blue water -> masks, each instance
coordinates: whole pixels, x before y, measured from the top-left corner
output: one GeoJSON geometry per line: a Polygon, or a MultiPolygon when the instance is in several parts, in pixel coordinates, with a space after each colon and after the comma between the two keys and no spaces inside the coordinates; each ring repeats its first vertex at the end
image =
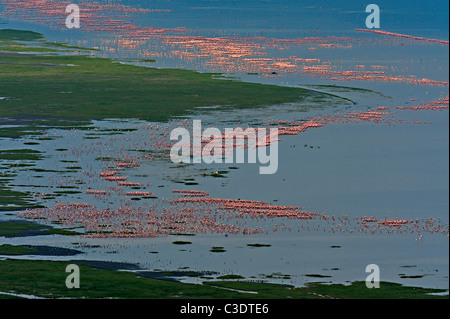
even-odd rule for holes
{"type": "MultiPolygon", "coordinates": [[[[238,33],[242,36],[249,36],[261,35],[273,37],[288,36],[304,36],[313,32],[328,36],[329,32],[336,33],[348,33],[357,28],[365,28],[365,20],[367,16],[365,9],[369,3],[355,0],[330,2],[325,0],[311,2],[294,0],[272,1],[251,0],[191,1],[150,1],[144,0],[104,1],[94,1],[101,4],[121,4],[139,8],[158,9],[168,9],[172,12],[159,12],[136,16],[134,22],[144,25],[163,28],[185,27],[189,29],[200,33],[221,31],[226,34],[238,33]]],[[[376,2],[380,9],[380,24],[381,30],[403,33],[410,33],[417,36],[432,37],[448,40],[448,33],[449,23],[448,18],[449,2],[444,0],[424,1],[417,0],[411,1],[402,0],[394,2],[385,0],[381,0],[376,2]]],[[[79,30],[65,30],[76,34],[79,30]]],[[[0,1],[0,10],[2,10],[2,1],[0,1]]],[[[95,2],[93,1],[84,1],[80,3],[95,2]]],[[[17,26],[24,25],[20,21],[17,26]]]]}

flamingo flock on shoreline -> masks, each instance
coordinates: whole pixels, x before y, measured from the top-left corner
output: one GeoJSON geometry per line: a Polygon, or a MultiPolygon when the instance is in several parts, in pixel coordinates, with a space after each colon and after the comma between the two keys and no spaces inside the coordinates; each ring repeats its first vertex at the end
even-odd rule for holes
{"type": "Polygon", "coordinates": [[[187,190],[173,190],[180,194],[180,198],[164,200],[165,205],[161,206],[155,204],[148,209],[127,205],[116,208],[110,208],[100,209],[90,203],[68,203],[58,202],[53,207],[30,209],[19,212],[20,217],[33,218],[48,222],[58,222],[65,226],[76,227],[84,227],[86,237],[104,238],[117,237],[155,237],[173,234],[218,233],[235,234],[247,234],[268,233],[270,229],[257,226],[258,222],[276,221],[271,231],[303,231],[317,231],[333,233],[364,233],[368,234],[385,233],[416,234],[423,237],[424,233],[445,235],[448,239],[449,233],[449,225],[433,218],[405,220],[405,219],[368,217],[330,216],[324,213],[310,212],[305,211],[299,207],[278,205],[271,205],[264,201],[227,199],[206,197],[207,192],[187,190]],[[193,197],[186,198],[186,194],[193,197]]]}

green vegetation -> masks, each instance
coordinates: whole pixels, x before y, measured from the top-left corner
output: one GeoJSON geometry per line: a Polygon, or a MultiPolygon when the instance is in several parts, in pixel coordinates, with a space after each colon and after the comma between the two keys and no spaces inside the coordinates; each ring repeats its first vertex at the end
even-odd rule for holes
{"type": "MultiPolygon", "coordinates": [[[[182,276],[189,277],[198,277],[202,276],[202,273],[190,271],[185,272],[179,271],[175,271],[171,272],[164,272],[159,275],[161,275],[167,277],[184,277],[182,276]]],[[[182,267],[179,269],[186,269],[190,267],[188,267],[182,267]]]]}
{"type": "Polygon", "coordinates": [[[80,289],[67,289],[65,285],[66,276],[65,267],[70,263],[64,262],[13,260],[1,260],[0,265],[0,291],[11,291],[47,297],[96,298],[110,297],[115,298],[218,298],[245,297],[246,295],[212,287],[193,284],[186,284],[173,281],[158,280],[150,278],[139,278],[136,273],[108,270],[99,270],[77,261],[82,277],[80,289]]]}
{"type": "Polygon", "coordinates": [[[41,40],[45,37],[39,33],[31,31],[19,30],[7,29],[4,29],[0,30],[0,41],[30,41],[41,40]]]}
{"type": "Polygon", "coordinates": [[[0,160],[39,160],[41,157],[41,152],[36,150],[26,149],[13,149],[9,150],[0,150],[0,160]]]}
{"type": "Polygon", "coordinates": [[[28,193],[17,191],[12,190],[8,187],[3,185],[5,183],[0,180],[0,211],[13,211],[20,210],[28,208],[36,208],[43,206],[36,204],[32,201],[32,196],[28,193]]]}
{"type": "Polygon", "coordinates": [[[27,222],[0,222],[0,236],[10,237],[27,236],[27,235],[42,234],[42,230],[49,228],[38,224],[27,222]]]}
{"type": "Polygon", "coordinates": [[[304,287],[299,288],[295,288],[289,285],[279,284],[265,284],[240,281],[211,281],[203,283],[206,285],[211,285],[215,287],[219,287],[235,289],[243,291],[256,292],[258,294],[247,294],[245,298],[274,298],[278,299],[287,298],[294,298],[301,299],[305,298],[312,299],[334,298],[345,299],[448,299],[448,295],[446,296],[428,295],[431,293],[448,292],[447,290],[412,287],[407,287],[400,284],[387,282],[380,282],[380,288],[376,289],[368,289],[364,282],[354,282],[349,285],[335,284],[331,284],[311,283],[304,287]]]}
{"type": "Polygon", "coordinates": [[[218,246],[214,246],[208,251],[213,252],[217,252],[217,253],[221,252],[225,252],[227,251],[223,248],[225,247],[218,246]]]}
{"type": "Polygon", "coordinates": [[[37,168],[31,168],[28,170],[36,172],[62,172],[64,171],[53,170],[49,169],[37,168]]]}
{"type": "Polygon", "coordinates": [[[67,191],[56,191],[53,193],[58,194],[78,194],[83,192],[79,191],[76,191],[71,190],[67,191]]]}
{"type": "Polygon", "coordinates": [[[0,260],[0,291],[5,291],[54,298],[66,297],[71,298],[182,298],[190,299],[201,298],[221,299],[228,298],[255,298],[259,299],[304,298],[320,299],[327,298],[352,298],[356,299],[365,298],[371,299],[378,298],[425,298],[448,299],[448,296],[428,295],[432,293],[441,293],[447,290],[406,287],[396,283],[380,282],[380,289],[367,289],[364,282],[355,282],[347,286],[339,284],[328,285],[315,283],[299,288],[295,288],[289,285],[257,283],[241,281],[212,281],[204,282],[203,285],[183,283],[144,277],[132,272],[97,269],[77,261],[82,278],[80,289],[67,289],[65,285],[66,275],[65,268],[70,262],[54,261],[6,260],[0,260]],[[255,292],[257,293],[245,293],[245,291],[255,292]],[[235,289],[240,291],[233,291],[228,289],[235,289]]]}
{"type": "MultiPolygon", "coordinates": [[[[13,138],[18,138],[23,136],[27,136],[35,138],[38,140],[49,140],[53,138],[47,136],[43,136],[46,130],[50,128],[57,128],[70,130],[75,128],[79,130],[89,130],[93,128],[91,127],[85,126],[90,123],[86,121],[64,120],[41,120],[34,118],[28,118],[23,120],[28,124],[26,125],[16,126],[4,128],[0,128],[0,137],[13,138]],[[42,136],[39,139],[38,136],[42,136]]],[[[26,142],[23,144],[30,145],[39,145],[39,142],[26,142]]]]}
{"type": "Polygon", "coordinates": [[[431,289],[416,287],[407,287],[397,283],[384,282],[380,282],[380,288],[376,289],[367,289],[365,281],[357,281],[348,286],[340,284],[326,285],[317,283],[311,284],[308,287],[316,293],[331,296],[335,298],[372,299],[394,299],[398,298],[405,299],[414,299],[418,298],[423,299],[431,298],[444,299],[448,299],[448,296],[439,296],[427,295],[431,293],[448,292],[447,290],[431,289]]]}
{"type": "Polygon", "coordinates": [[[34,223],[30,222],[18,221],[0,221],[0,236],[9,237],[20,237],[36,235],[47,235],[51,234],[66,235],[79,235],[83,233],[72,230],[68,228],[52,228],[48,226],[41,225],[34,223]]]}
{"type": "Polygon", "coordinates": [[[6,244],[2,244],[4,245],[0,245],[0,255],[23,255],[36,253],[37,251],[36,249],[23,246],[12,245],[6,244]]]}
{"type": "Polygon", "coordinates": [[[192,242],[188,241],[174,241],[173,244],[182,245],[192,244],[192,242]]]}
{"type": "Polygon", "coordinates": [[[75,231],[69,229],[59,228],[54,228],[46,230],[47,233],[55,234],[60,235],[70,236],[75,235],[79,235],[83,234],[83,233],[75,231]]]}
{"type": "Polygon", "coordinates": [[[14,52],[18,51],[29,52],[63,52],[68,50],[66,49],[85,50],[90,50],[98,51],[98,49],[94,49],[75,46],[71,46],[67,44],[63,43],[53,42],[46,41],[43,35],[39,33],[31,31],[22,30],[6,29],[0,29],[0,51],[14,52]],[[29,43],[26,42],[32,42],[32,45],[29,43]]]}
{"type": "Polygon", "coordinates": [[[305,274],[304,276],[308,277],[319,278],[324,278],[333,277],[329,275],[315,274],[305,274]]]}
{"type": "MultiPolygon", "coordinates": [[[[171,69],[154,69],[123,64],[106,59],[81,55],[69,56],[42,54],[0,54],[0,96],[9,97],[1,101],[0,116],[15,117],[25,115],[29,117],[42,118],[79,119],[87,120],[105,118],[126,118],[131,117],[156,121],[164,121],[173,116],[185,114],[187,110],[200,106],[219,105],[237,108],[246,108],[290,102],[312,101],[310,99],[338,100],[327,94],[312,91],[307,89],[275,86],[216,79],[217,74],[204,74],[192,71],[171,69]]],[[[40,40],[42,36],[33,32],[29,33],[17,32],[13,30],[4,30],[0,36],[4,45],[13,41],[29,41],[40,40]]],[[[42,45],[47,43],[37,41],[42,45]]]]}
{"type": "Polygon", "coordinates": [[[27,164],[22,162],[22,160],[34,160],[40,157],[41,152],[30,150],[4,150],[0,152],[0,164],[4,161],[8,161],[8,166],[2,168],[7,170],[0,173],[0,211],[11,211],[20,210],[28,208],[36,208],[42,206],[35,203],[31,194],[24,192],[12,190],[8,185],[8,184],[16,174],[9,169],[13,168],[22,167],[33,165],[34,164],[27,164]],[[10,161],[14,161],[11,164],[10,161]]]}
{"type": "Polygon", "coordinates": [[[43,135],[43,133],[39,127],[29,126],[21,126],[17,127],[0,128],[0,137],[16,138],[18,137],[30,135],[36,136],[37,135],[43,135]]]}
{"type": "Polygon", "coordinates": [[[265,278],[272,279],[291,279],[291,276],[287,274],[283,274],[278,272],[279,273],[273,273],[269,275],[261,275],[265,278]]]}

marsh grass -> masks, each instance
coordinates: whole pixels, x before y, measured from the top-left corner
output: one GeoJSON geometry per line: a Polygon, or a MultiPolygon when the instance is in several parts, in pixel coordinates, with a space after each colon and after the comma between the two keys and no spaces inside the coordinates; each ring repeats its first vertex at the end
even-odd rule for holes
{"type": "MultiPolygon", "coordinates": [[[[371,299],[384,298],[421,298],[448,299],[448,296],[428,295],[432,293],[440,293],[446,291],[441,289],[431,289],[412,287],[406,287],[396,283],[380,282],[380,289],[369,289],[365,286],[365,282],[355,282],[347,286],[339,284],[309,284],[305,287],[295,288],[289,285],[260,283],[231,280],[219,281],[213,280],[205,282],[201,285],[162,280],[145,277],[139,277],[136,273],[124,271],[118,271],[95,268],[80,261],[75,263],[80,267],[80,289],[66,289],[65,284],[66,275],[65,268],[71,262],[55,261],[7,260],[0,260],[0,291],[7,291],[53,298],[65,297],[74,298],[148,298],[156,299],[163,298],[200,298],[217,299],[240,298],[274,299],[295,298],[299,299],[310,298],[314,299],[333,298],[371,299]],[[252,294],[229,290],[230,288],[244,291],[257,292],[252,294]]],[[[232,279],[243,278],[238,275],[234,275],[232,279]]]]}
{"type": "MultiPolygon", "coordinates": [[[[249,108],[261,106],[317,100],[346,102],[342,99],[307,89],[248,83],[225,79],[217,79],[220,74],[195,72],[186,70],[148,68],[119,63],[108,59],[91,57],[86,55],[26,54],[0,54],[0,95],[10,97],[1,101],[0,116],[17,117],[24,115],[41,119],[50,118],[87,120],[109,118],[136,118],[154,121],[165,121],[172,117],[185,114],[187,110],[202,106],[219,105],[232,108],[249,108]]],[[[4,47],[11,46],[18,41],[33,41],[41,46],[46,45],[54,47],[59,45],[42,41],[42,35],[34,32],[15,32],[15,30],[0,30],[0,38],[4,47]]],[[[62,43],[59,47],[67,47],[62,43]]]]}

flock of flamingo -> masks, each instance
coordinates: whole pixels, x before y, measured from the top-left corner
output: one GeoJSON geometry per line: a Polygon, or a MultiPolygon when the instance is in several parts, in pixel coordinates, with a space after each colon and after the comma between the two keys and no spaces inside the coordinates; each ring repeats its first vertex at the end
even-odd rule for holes
{"type": "MultiPolygon", "coordinates": [[[[72,147],[68,154],[79,157],[87,154],[106,155],[107,160],[101,161],[104,169],[99,171],[94,169],[83,171],[89,177],[85,193],[101,201],[114,197],[120,206],[115,208],[83,202],[55,202],[53,206],[45,208],[31,209],[19,212],[19,216],[55,222],[72,227],[79,226],[85,229],[85,237],[153,237],[171,234],[213,233],[242,234],[268,233],[270,231],[316,231],[336,233],[395,233],[416,234],[421,240],[424,233],[438,233],[449,237],[449,224],[432,218],[414,219],[405,219],[371,216],[350,217],[346,215],[338,216],[330,216],[324,213],[310,212],[295,206],[274,205],[264,201],[216,198],[210,197],[207,191],[183,189],[175,189],[171,192],[179,197],[173,198],[158,198],[156,193],[140,189],[151,187],[151,183],[133,182],[125,174],[127,170],[139,167],[143,163],[158,159],[168,160],[167,151],[171,145],[169,139],[171,125],[149,124],[140,132],[130,132],[126,135],[109,137],[88,142],[78,147],[72,147]],[[151,151],[151,155],[145,154],[131,155],[129,144],[136,150],[151,151]],[[137,206],[133,199],[153,198],[149,201],[137,206]],[[117,158],[112,162],[105,150],[110,150],[117,158]],[[107,189],[92,189],[90,185],[103,185],[107,189]],[[131,136],[129,133],[144,134],[131,136]],[[265,227],[258,224],[263,223],[265,227]]],[[[422,110],[437,111],[448,110],[450,98],[446,97],[423,103],[416,107],[394,107],[380,106],[364,111],[349,111],[341,114],[325,115],[302,121],[281,121],[269,120],[264,124],[277,125],[281,135],[297,135],[311,128],[319,128],[325,125],[367,122],[380,124],[385,123],[410,124],[429,124],[424,122],[411,122],[393,118],[393,114],[406,110],[422,110]]],[[[184,120],[175,124],[190,126],[190,121],[184,120]]],[[[65,180],[66,185],[74,182],[65,180]]]]}
{"type": "Polygon", "coordinates": [[[155,204],[146,209],[128,204],[115,208],[108,207],[101,209],[90,203],[58,202],[52,207],[25,210],[19,213],[21,217],[42,219],[52,222],[57,222],[67,226],[85,227],[85,237],[154,237],[172,234],[191,234],[204,233],[249,234],[274,232],[283,230],[292,231],[316,231],[336,233],[352,233],[356,232],[369,234],[384,233],[398,233],[413,234],[422,238],[424,233],[435,233],[449,236],[449,225],[433,218],[415,219],[380,218],[372,216],[350,217],[346,215],[338,216],[329,216],[325,213],[309,212],[305,211],[300,207],[277,205],[271,205],[264,201],[242,200],[207,197],[208,192],[187,190],[172,190],[181,197],[173,199],[162,199],[163,205],[155,204]],[[270,229],[258,226],[258,221],[277,221],[270,229]],[[296,220],[301,223],[291,223],[296,220]]]}
{"type": "Polygon", "coordinates": [[[355,31],[364,32],[369,32],[384,35],[403,38],[410,39],[417,41],[421,41],[433,43],[437,43],[445,45],[449,45],[449,41],[447,40],[443,40],[427,38],[408,35],[390,32],[382,31],[383,30],[363,29],[355,29],[355,31]]]}

